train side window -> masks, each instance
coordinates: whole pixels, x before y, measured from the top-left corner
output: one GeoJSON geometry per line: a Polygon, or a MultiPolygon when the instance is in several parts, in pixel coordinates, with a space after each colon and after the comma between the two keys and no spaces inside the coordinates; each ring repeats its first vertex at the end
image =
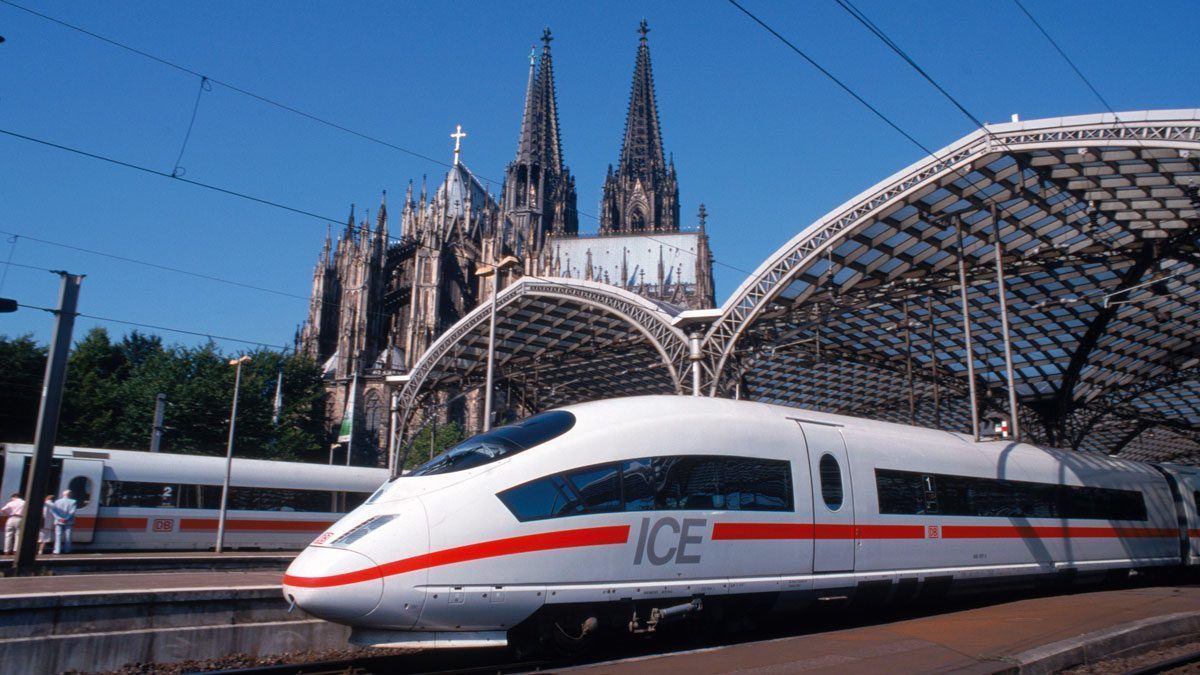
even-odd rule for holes
{"type": "Polygon", "coordinates": [[[104,481],[101,488],[100,505],[106,507],[167,508],[176,508],[179,504],[180,486],[147,482],[129,481],[104,481]]]}
{"type": "Polygon", "coordinates": [[[731,510],[792,511],[792,492],[790,464],[785,461],[735,457],[723,458],[721,472],[721,484],[726,508],[731,510]]]}
{"type": "Polygon", "coordinates": [[[686,456],[654,458],[655,472],[661,479],[656,496],[656,508],[664,510],[700,510],[725,509],[724,496],[720,488],[720,471],[722,458],[705,456],[686,456]]]}
{"type": "Polygon", "coordinates": [[[819,469],[822,498],[825,504],[830,510],[835,511],[841,507],[843,500],[843,487],[839,464],[831,454],[824,454],[819,461],[819,469]]]}
{"type": "Polygon", "coordinates": [[[1199,512],[1200,510],[1200,490],[1193,492],[1194,505],[1199,512]]]}
{"type": "Polygon", "coordinates": [[[622,470],[622,488],[625,511],[647,511],[655,509],[655,486],[654,473],[651,459],[642,459],[628,460],[623,463],[622,470]]]}
{"type": "Polygon", "coordinates": [[[590,513],[601,513],[621,511],[620,474],[618,464],[609,464],[584,469],[570,474],[569,478],[575,490],[580,496],[584,510],[590,513]]]}
{"type": "Polygon", "coordinates": [[[583,506],[569,493],[563,480],[557,476],[548,476],[500,492],[497,496],[519,521],[523,522],[569,515],[580,512],[583,506]]]}
{"type": "Polygon", "coordinates": [[[1085,486],[1076,486],[963,476],[930,474],[876,468],[876,482],[881,514],[937,514],[949,516],[1001,517],[1010,518],[1058,518],[1112,520],[1147,520],[1147,514],[1143,495],[1139,491],[1085,486]]]}

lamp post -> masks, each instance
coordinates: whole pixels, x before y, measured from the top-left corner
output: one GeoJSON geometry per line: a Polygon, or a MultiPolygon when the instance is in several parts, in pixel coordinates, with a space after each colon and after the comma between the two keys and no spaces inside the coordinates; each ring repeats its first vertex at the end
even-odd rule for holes
{"type": "Polygon", "coordinates": [[[481,276],[492,275],[492,290],[490,308],[488,349],[487,358],[485,398],[483,429],[484,433],[490,430],[492,419],[492,395],[494,376],[494,363],[497,298],[499,289],[498,280],[499,272],[520,265],[520,260],[508,254],[488,268],[477,273],[481,276]]]}
{"type": "Polygon", "coordinates": [[[228,495],[230,489],[232,458],[240,383],[240,375],[243,364],[250,362],[250,356],[243,355],[239,358],[228,361],[230,366],[236,366],[235,377],[235,384],[233,396],[226,459],[225,473],[222,488],[218,522],[218,528],[215,550],[219,555],[223,551],[228,495]]]}

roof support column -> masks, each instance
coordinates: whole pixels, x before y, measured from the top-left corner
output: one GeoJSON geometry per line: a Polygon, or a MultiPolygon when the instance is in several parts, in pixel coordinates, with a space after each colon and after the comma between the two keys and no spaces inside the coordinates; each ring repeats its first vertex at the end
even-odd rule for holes
{"type": "Polygon", "coordinates": [[[915,396],[913,377],[913,368],[911,334],[911,323],[909,313],[909,304],[907,298],[903,302],[904,337],[905,349],[905,378],[906,382],[910,425],[916,425],[915,396]]]}
{"type": "Polygon", "coordinates": [[[934,316],[932,295],[927,295],[926,307],[927,311],[930,366],[931,377],[933,388],[934,420],[936,429],[942,429],[940,403],[940,385],[938,368],[934,316]]]}
{"type": "Polygon", "coordinates": [[[1021,438],[1013,365],[1003,262],[1003,246],[1000,221],[997,215],[997,208],[994,203],[991,208],[993,225],[995,236],[994,248],[997,280],[997,297],[1000,311],[1002,336],[1004,349],[1006,374],[1011,427],[1014,440],[1019,442],[1021,438]]]}
{"type": "Polygon", "coordinates": [[[972,332],[969,308],[964,255],[962,224],[960,219],[956,217],[955,224],[957,235],[957,261],[960,290],[960,300],[963,325],[965,358],[968,376],[969,400],[973,438],[977,443],[980,439],[979,414],[975,377],[972,332]]]}

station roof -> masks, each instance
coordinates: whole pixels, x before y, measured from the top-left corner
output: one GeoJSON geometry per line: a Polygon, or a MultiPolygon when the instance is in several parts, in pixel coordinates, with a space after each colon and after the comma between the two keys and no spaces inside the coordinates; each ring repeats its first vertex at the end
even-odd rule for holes
{"type": "MultiPolygon", "coordinates": [[[[986,424],[1008,411],[1002,319],[997,290],[995,235],[999,232],[1013,365],[1023,436],[1031,442],[1145,459],[1200,462],[1200,259],[1197,254],[1200,159],[1200,109],[1081,116],[989,125],[889,177],[809,225],[765,261],[718,310],[685,313],[607,285],[576,280],[525,278],[499,294],[497,381],[530,410],[584,400],[642,393],[691,393],[688,333],[700,329],[700,367],[703,392],[960,431],[970,431],[967,365],[958,265],[963,260],[980,413],[986,424]]],[[[401,396],[411,408],[429,388],[471,388],[482,383],[489,307],[485,303],[448,331],[420,360],[401,396]]]]}

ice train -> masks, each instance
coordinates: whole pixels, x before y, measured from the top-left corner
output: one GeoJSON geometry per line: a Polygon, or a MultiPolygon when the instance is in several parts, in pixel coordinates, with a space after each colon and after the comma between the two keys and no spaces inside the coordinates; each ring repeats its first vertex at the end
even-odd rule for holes
{"type": "Polygon", "coordinates": [[[291,565],[283,578],[285,596],[310,614],[352,626],[352,643],[381,646],[498,646],[533,635],[580,641],[607,625],[644,633],[681,616],[715,616],[731,608],[771,609],[824,599],[873,597],[894,600],[939,593],[970,584],[998,585],[1122,574],[1129,570],[1200,565],[1200,468],[1148,464],[1002,441],[980,442],[958,434],[750,402],[694,397],[650,396],[599,401],[549,411],[469,439],[409,474],[386,483],[363,504],[319,536],[291,565]]]}

